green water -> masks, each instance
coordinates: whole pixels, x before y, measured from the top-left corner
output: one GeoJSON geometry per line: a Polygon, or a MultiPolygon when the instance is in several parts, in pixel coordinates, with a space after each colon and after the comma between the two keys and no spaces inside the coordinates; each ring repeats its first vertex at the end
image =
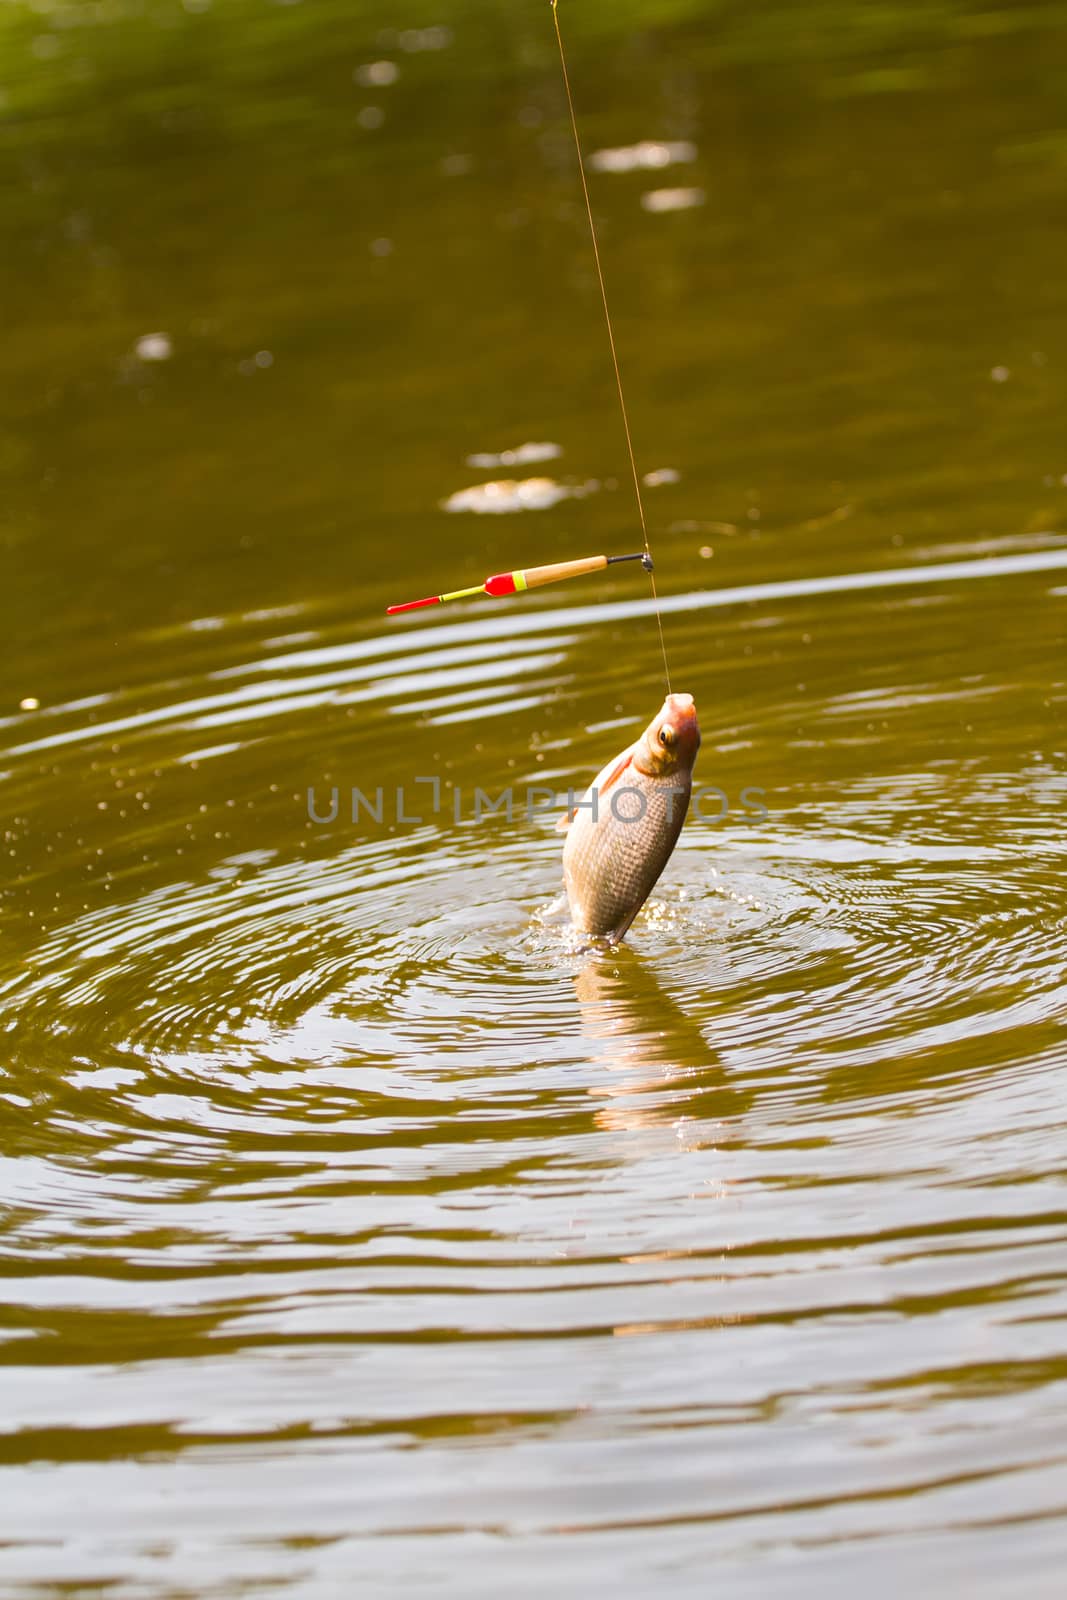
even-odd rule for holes
{"type": "Polygon", "coordinates": [[[694,694],[705,736],[696,779],[726,796],[725,818],[691,822],[629,945],[610,958],[576,954],[560,921],[556,810],[523,815],[527,790],[581,785],[654,715],[664,678],[646,580],[634,564],[560,588],[386,621],[384,606],[520,565],[641,547],[547,4],[539,0],[413,0],[408,4],[37,0],[0,9],[0,740],[4,867],[0,956],[0,1593],[134,1597],[578,1594],[605,1580],[620,1596],[1059,1595],[1067,1552],[1067,1032],[1067,274],[1067,42],[1060,5],[561,3],[587,151],[670,140],[688,160],[590,177],[640,470],[668,476],[645,491],[674,687],[694,694]],[[544,510],[446,513],[441,502],[492,479],[531,479],[571,493],[544,510]],[[532,441],[559,452],[524,466],[467,464],[532,441]],[[476,786],[518,806],[474,820],[476,786]],[[381,823],[348,802],[383,788],[381,823]],[[688,190],[678,210],[641,197],[688,190]]]}

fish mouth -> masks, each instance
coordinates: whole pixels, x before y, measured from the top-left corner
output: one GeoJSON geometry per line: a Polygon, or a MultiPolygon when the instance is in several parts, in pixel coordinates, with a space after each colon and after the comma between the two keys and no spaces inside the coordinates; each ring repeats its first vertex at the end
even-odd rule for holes
{"type": "Polygon", "coordinates": [[[669,714],[671,720],[679,729],[689,727],[699,731],[694,697],[687,693],[671,693],[666,696],[662,714],[669,714]]]}
{"type": "Polygon", "coordinates": [[[691,765],[701,744],[701,734],[693,695],[686,693],[671,693],[666,696],[660,718],[668,719],[676,731],[678,755],[691,765]]]}

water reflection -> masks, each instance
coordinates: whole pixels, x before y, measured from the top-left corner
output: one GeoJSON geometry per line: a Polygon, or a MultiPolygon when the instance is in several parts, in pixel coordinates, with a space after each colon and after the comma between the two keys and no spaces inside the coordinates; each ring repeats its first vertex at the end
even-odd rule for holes
{"type": "Polygon", "coordinates": [[[698,1014],[689,1014],[674,1000],[648,961],[623,945],[616,953],[589,958],[573,980],[581,1018],[581,1031],[591,1059],[611,1074],[590,1092],[608,1102],[595,1114],[598,1127],[631,1132],[659,1125],[671,1126],[681,1148],[692,1148],[716,1138],[733,1136],[730,1125],[741,1114],[747,1097],[729,1084],[698,1014]]]}

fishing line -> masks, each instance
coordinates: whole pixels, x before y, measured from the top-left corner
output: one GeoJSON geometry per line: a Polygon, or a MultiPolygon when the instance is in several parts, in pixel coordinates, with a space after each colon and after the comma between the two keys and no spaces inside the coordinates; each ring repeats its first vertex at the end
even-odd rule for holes
{"type": "Polygon", "coordinates": [[[639,474],[637,468],[623,386],[587,181],[586,172],[558,14],[558,0],[551,0],[555,28],[578,165],[615,377],[618,397],[632,474],[652,593],[668,692],[670,694],[670,674],[651,554],[639,474]]]}

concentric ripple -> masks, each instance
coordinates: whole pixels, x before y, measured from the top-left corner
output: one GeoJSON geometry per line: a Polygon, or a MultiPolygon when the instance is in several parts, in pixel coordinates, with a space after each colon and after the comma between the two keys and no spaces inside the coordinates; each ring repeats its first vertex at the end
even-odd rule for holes
{"type": "MultiPolygon", "coordinates": [[[[991,1529],[1007,1505],[1040,1537],[1067,1470],[1048,1409],[1067,1381],[1058,1329],[1067,1311],[1062,1193],[1067,945],[1063,770],[1047,705],[1063,688],[1033,692],[1043,633],[1022,628],[994,670],[973,671],[976,616],[947,575],[939,592],[937,649],[904,672],[884,647],[863,682],[840,686],[831,667],[842,637],[912,626],[908,605],[858,588],[839,600],[832,645],[806,588],[754,631],[750,603],[677,606],[671,645],[704,719],[699,779],[726,799],[691,818],[667,873],[621,950],[582,950],[565,924],[553,807],[473,816],[473,790],[566,790],[630,737],[659,690],[633,692],[598,646],[604,620],[593,607],[523,613],[534,648],[501,659],[499,618],[352,641],[321,627],[240,655],[227,626],[195,636],[185,676],[23,719],[5,764],[25,947],[0,967],[6,1218],[8,1460],[41,1463],[91,1514],[65,1551],[78,1572],[103,1577],[116,1548],[130,1581],[160,1593],[190,1558],[152,1543],[150,1503],[166,1482],[175,1525],[212,1552],[216,1586],[279,1580],[330,1592],[330,1549],[373,1552],[385,1538],[416,1573],[422,1540],[509,1536],[551,1566],[559,1541],[661,1540],[685,1562],[707,1547],[739,1575],[757,1546],[827,1548],[839,1573],[873,1541],[901,1553],[957,1520],[991,1529]],[[725,658],[750,661],[752,697],[723,696],[725,658]],[[781,1464],[800,1453],[820,1464],[810,1496],[781,1464]],[[220,1495],[241,1538],[224,1545],[210,1533],[220,1495]],[[51,1374],[76,1373],[77,1413],[51,1374]],[[320,1551],[287,1581],[293,1549],[320,1551]]],[[[16,1471],[8,1500],[26,1568],[48,1522],[16,1471]]],[[[504,1571],[492,1557],[470,1593],[499,1593],[504,1571]]],[[[1056,599],[1026,572],[1032,617],[1056,599]]]]}

